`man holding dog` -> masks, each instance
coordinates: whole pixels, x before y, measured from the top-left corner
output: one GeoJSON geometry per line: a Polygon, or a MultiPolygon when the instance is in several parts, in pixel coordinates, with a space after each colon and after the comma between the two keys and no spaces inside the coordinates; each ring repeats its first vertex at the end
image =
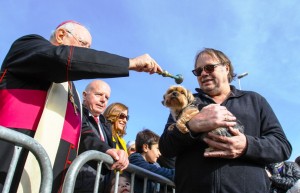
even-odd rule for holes
{"type": "Polygon", "coordinates": [[[275,114],[265,98],[255,92],[239,90],[229,84],[235,76],[232,64],[229,59],[225,54],[218,50],[206,48],[197,54],[193,73],[197,78],[199,87],[194,95],[199,105],[200,112],[189,120],[186,120],[186,125],[189,130],[189,133],[183,133],[176,127],[172,130],[168,130],[168,126],[174,122],[170,115],[159,144],[162,155],[169,157],[176,157],[176,162],[175,181],[177,193],[196,193],[200,192],[211,193],[257,193],[268,192],[270,183],[265,171],[265,166],[270,163],[280,162],[288,159],[291,154],[292,148],[275,114]],[[227,127],[233,136],[232,137],[220,136],[209,132],[220,127],[227,127]],[[244,133],[232,128],[237,124],[238,119],[244,127],[244,133]],[[204,150],[209,146],[217,150],[210,152],[204,150]],[[205,138],[201,138],[202,134],[208,132],[205,138]]]}

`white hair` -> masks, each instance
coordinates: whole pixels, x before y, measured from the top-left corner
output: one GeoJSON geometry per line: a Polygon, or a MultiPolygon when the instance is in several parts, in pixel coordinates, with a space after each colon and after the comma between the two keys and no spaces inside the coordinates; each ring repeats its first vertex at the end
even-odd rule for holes
{"type": "Polygon", "coordinates": [[[58,29],[65,29],[70,32],[74,32],[73,31],[75,27],[73,22],[70,22],[66,23],[60,26],[56,29],[51,32],[50,41],[53,42],[55,41],[55,36],[58,29]]]}

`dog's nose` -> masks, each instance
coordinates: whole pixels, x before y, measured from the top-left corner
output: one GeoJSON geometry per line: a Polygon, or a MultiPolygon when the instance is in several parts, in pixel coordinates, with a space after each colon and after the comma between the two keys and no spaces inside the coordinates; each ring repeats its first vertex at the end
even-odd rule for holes
{"type": "Polygon", "coordinates": [[[172,96],[176,96],[174,97],[178,96],[178,92],[174,91],[173,93],[172,91],[172,96]]]}

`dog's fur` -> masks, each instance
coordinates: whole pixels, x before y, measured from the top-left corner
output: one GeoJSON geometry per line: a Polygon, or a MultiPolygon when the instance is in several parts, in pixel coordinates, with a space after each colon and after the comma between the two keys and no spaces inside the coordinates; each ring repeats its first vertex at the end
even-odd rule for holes
{"type": "MultiPolygon", "coordinates": [[[[186,133],[190,131],[186,128],[186,122],[188,121],[195,115],[199,112],[198,107],[195,103],[195,100],[193,94],[187,89],[182,86],[176,85],[174,86],[169,87],[165,94],[163,95],[163,99],[162,104],[170,109],[171,114],[173,118],[176,123],[169,126],[168,130],[173,130],[174,126],[176,125],[176,126],[182,133],[186,133]]],[[[210,131],[213,133],[224,136],[231,137],[232,135],[228,130],[228,128],[222,127],[210,131]]],[[[239,129],[240,132],[244,132],[244,128],[242,124],[238,121],[235,127],[232,128],[237,129],[239,129]]],[[[208,152],[215,151],[215,149],[211,147],[207,147],[205,151],[208,152]]],[[[203,138],[207,135],[207,132],[200,137],[203,138]]]]}
{"type": "MultiPolygon", "coordinates": [[[[232,137],[232,135],[229,130],[228,128],[224,127],[220,127],[215,129],[211,131],[209,131],[213,133],[221,136],[232,137]]],[[[233,128],[233,129],[237,129],[241,132],[243,133],[244,131],[244,127],[238,120],[236,124],[233,128]]],[[[212,147],[209,147],[204,150],[207,152],[217,151],[216,150],[216,149],[212,147]]],[[[206,138],[207,133],[206,133],[201,136],[202,140],[205,136],[206,138]]]]}

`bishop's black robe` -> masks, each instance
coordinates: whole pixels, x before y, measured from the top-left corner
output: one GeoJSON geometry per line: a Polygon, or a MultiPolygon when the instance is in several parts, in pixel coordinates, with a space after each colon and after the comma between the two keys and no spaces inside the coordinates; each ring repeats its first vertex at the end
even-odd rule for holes
{"type": "MultiPolygon", "coordinates": [[[[1,66],[0,81],[0,125],[4,126],[29,135],[33,137],[37,128],[44,107],[47,91],[53,82],[58,83],[83,79],[124,77],[129,75],[129,59],[124,57],[104,52],[91,49],[69,46],[54,46],[49,41],[38,35],[27,35],[16,40],[11,47],[1,66]]],[[[75,113],[72,103],[68,100],[64,126],[53,169],[54,178],[53,187],[53,192],[60,192],[66,171],[76,156],[81,124],[80,112],[75,113]]],[[[13,145],[0,140],[0,191],[2,191],[3,186],[13,152],[13,145]]],[[[16,170],[19,174],[14,177],[11,192],[16,192],[21,175],[28,152],[24,151],[19,162],[16,170]]],[[[71,81],[72,92],[74,96],[75,103],[80,107],[79,101],[74,84],[71,81]]]]}

